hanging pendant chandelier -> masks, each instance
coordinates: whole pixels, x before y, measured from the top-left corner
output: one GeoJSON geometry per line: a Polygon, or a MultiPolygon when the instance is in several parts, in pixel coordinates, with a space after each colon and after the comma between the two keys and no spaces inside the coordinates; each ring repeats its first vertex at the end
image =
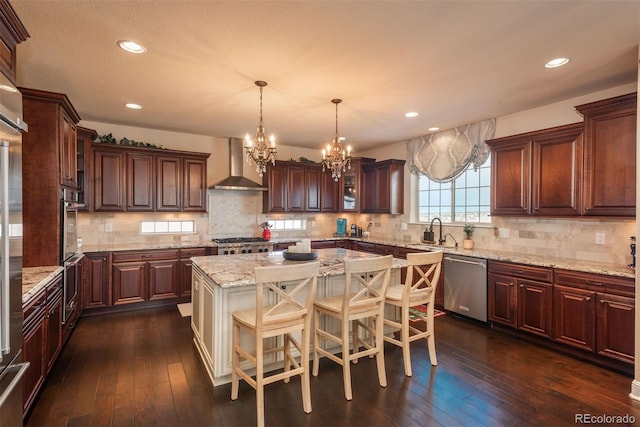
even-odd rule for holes
{"type": "Polygon", "coordinates": [[[267,139],[263,124],[262,108],[263,88],[268,84],[263,81],[256,81],[255,83],[260,89],[260,112],[259,121],[254,142],[248,134],[245,137],[245,149],[247,161],[250,165],[252,159],[256,165],[256,171],[261,178],[266,171],[266,166],[270,161],[275,167],[275,157],[276,151],[275,142],[275,138],[273,134],[267,139]]]}
{"type": "Polygon", "coordinates": [[[333,99],[330,101],[336,105],[336,127],[333,141],[327,145],[326,149],[322,149],[323,160],[322,158],[323,172],[327,169],[331,170],[332,177],[336,182],[340,179],[342,172],[346,172],[346,168],[350,169],[351,163],[351,146],[347,146],[345,150],[341,144],[338,129],[338,104],[343,101],[340,99],[333,99]]]}

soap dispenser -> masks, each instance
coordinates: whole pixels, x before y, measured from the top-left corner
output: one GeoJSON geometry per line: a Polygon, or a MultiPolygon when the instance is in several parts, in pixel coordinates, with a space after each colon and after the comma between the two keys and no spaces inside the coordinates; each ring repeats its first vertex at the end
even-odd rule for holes
{"type": "Polygon", "coordinates": [[[635,269],[636,263],[636,237],[631,235],[630,240],[631,240],[630,247],[630,251],[632,258],[632,263],[627,265],[627,267],[631,269],[635,269]]]}

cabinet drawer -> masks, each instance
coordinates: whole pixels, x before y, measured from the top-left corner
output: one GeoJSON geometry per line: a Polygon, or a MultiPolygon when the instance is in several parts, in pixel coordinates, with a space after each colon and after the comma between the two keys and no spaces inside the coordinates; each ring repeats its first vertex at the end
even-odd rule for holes
{"type": "Polygon", "coordinates": [[[204,248],[196,248],[180,249],[180,259],[187,259],[193,257],[202,256],[206,256],[207,254],[207,248],[202,247],[204,248]]]}
{"type": "Polygon", "coordinates": [[[160,250],[158,251],[115,252],[113,254],[113,263],[128,262],[137,262],[153,260],[175,259],[179,258],[179,250],[160,250]]]}
{"type": "Polygon", "coordinates": [[[23,308],[23,331],[28,331],[30,327],[34,322],[39,323],[44,316],[46,303],[46,293],[44,289],[32,298],[29,301],[23,308]]]}
{"type": "Polygon", "coordinates": [[[397,254],[397,249],[395,246],[385,245],[376,245],[376,253],[378,253],[384,255],[392,255],[395,257],[397,254]]]}
{"type": "Polygon", "coordinates": [[[574,287],[601,292],[607,292],[617,295],[633,297],[635,294],[635,287],[634,280],[629,278],[571,271],[557,269],[554,273],[554,284],[574,287]]]}
{"type": "Polygon", "coordinates": [[[489,265],[488,268],[490,272],[533,280],[544,282],[551,283],[553,278],[553,273],[552,269],[544,267],[538,267],[520,264],[495,261],[489,261],[489,265]]]}

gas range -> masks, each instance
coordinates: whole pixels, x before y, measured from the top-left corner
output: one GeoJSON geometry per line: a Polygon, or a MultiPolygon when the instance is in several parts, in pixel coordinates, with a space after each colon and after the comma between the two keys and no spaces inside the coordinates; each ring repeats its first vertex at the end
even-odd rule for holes
{"type": "Polygon", "coordinates": [[[269,252],[273,251],[274,244],[268,240],[261,237],[232,237],[230,238],[213,238],[212,241],[218,244],[218,255],[231,255],[236,254],[259,253],[269,252]]]}

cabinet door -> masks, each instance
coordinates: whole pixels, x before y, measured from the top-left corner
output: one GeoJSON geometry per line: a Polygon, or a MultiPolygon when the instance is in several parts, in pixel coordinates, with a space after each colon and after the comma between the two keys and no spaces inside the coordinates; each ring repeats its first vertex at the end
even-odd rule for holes
{"type": "Polygon", "coordinates": [[[127,176],[126,180],[127,188],[127,211],[154,211],[154,201],[155,197],[154,184],[154,164],[155,158],[152,154],[140,153],[127,153],[127,176]]]}
{"type": "Polygon", "coordinates": [[[305,210],[306,195],[305,168],[302,166],[289,166],[288,168],[287,203],[287,212],[304,212],[305,210]]]}
{"type": "Polygon", "coordinates": [[[378,184],[376,170],[373,166],[368,168],[363,168],[361,175],[362,181],[360,200],[362,204],[361,212],[369,212],[373,213],[377,211],[378,199],[378,184]]]}
{"type": "Polygon", "coordinates": [[[526,139],[512,143],[492,147],[492,167],[491,215],[528,215],[530,207],[531,153],[531,142],[526,139]]]}
{"type": "Polygon", "coordinates": [[[52,295],[48,296],[46,317],[45,324],[46,331],[45,358],[45,363],[46,371],[49,372],[53,364],[57,358],[62,346],[62,308],[63,300],[62,285],[61,281],[55,285],[52,295]]]}
{"type": "Polygon", "coordinates": [[[597,293],[597,319],[596,336],[597,354],[630,363],[634,363],[634,332],[635,300],[631,298],[602,293],[597,293]]]}
{"type": "Polygon", "coordinates": [[[512,277],[494,274],[488,274],[488,316],[489,320],[507,325],[516,328],[517,326],[517,313],[516,309],[517,305],[517,279],[512,277]]]}
{"type": "Polygon", "coordinates": [[[25,414],[34,400],[44,380],[46,372],[46,367],[44,355],[45,343],[45,299],[43,297],[33,314],[32,320],[23,330],[24,341],[23,346],[23,361],[30,363],[29,369],[25,373],[23,382],[24,392],[23,407],[25,414]]]}
{"type": "Polygon", "coordinates": [[[77,132],[75,123],[61,107],[59,110],[60,139],[60,157],[61,185],[75,188],[78,186],[77,175],[77,132]]]}
{"type": "Polygon", "coordinates": [[[192,271],[193,275],[191,280],[192,286],[192,290],[190,291],[192,298],[192,304],[191,327],[193,331],[196,342],[202,342],[201,331],[201,316],[203,300],[202,295],[203,278],[199,271],[196,270],[192,271]]]}
{"type": "Polygon", "coordinates": [[[181,249],[180,253],[179,296],[186,296],[191,295],[192,289],[192,262],[190,258],[192,257],[207,256],[207,248],[191,248],[189,249],[181,249]]]}
{"type": "Polygon", "coordinates": [[[77,172],[78,194],[78,202],[83,206],[78,210],[91,211],[93,208],[91,181],[91,172],[93,168],[91,164],[91,144],[93,139],[97,134],[94,130],[77,126],[77,172]]]}
{"type": "Polygon", "coordinates": [[[552,330],[552,285],[548,283],[543,283],[522,279],[518,279],[517,313],[518,319],[517,325],[518,329],[548,338],[551,338],[552,330]]]}
{"type": "Polygon", "coordinates": [[[330,172],[324,171],[326,172],[321,172],[321,192],[320,199],[322,212],[339,212],[340,194],[340,190],[339,183],[332,178],[330,172]]]}
{"type": "Polygon", "coordinates": [[[559,127],[549,131],[540,132],[540,136],[534,139],[533,148],[532,194],[532,214],[537,215],[580,215],[580,211],[582,168],[582,140],[583,122],[570,125],[559,127]]]}
{"type": "Polygon", "coordinates": [[[125,153],[121,151],[102,150],[96,149],[94,152],[94,183],[93,187],[94,199],[94,211],[125,211],[125,186],[124,179],[125,153]]]}
{"type": "Polygon", "coordinates": [[[635,216],[636,192],[636,140],[637,108],[636,93],[625,95],[576,107],[584,116],[584,173],[583,184],[584,190],[583,215],[635,216]]]}
{"type": "Polygon", "coordinates": [[[157,182],[157,190],[156,211],[180,211],[182,194],[181,190],[182,182],[181,178],[182,174],[182,164],[181,159],[177,157],[157,156],[156,164],[157,182]]]}
{"type": "Polygon", "coordinates": [[[305,210],[308,212],[321,212],[322,179],[322,170],[318,167],[305,167],[305,173],[306,191],[305,210]]]}
{"type": "Polygon", "coordinates": [[[84,278],[82,282],[83,287],[82,292],[82,306],[83,310],[88,309],[106,307],[111,305],[111,296],[109,284],[109,278],[108,257],[107,253],[86,253],[83,268],[84,278]]]}
{"type": "Polygon", "coordinates": [[[207,187],[206,164],[206,159],[184,158],[183,163],[184,176],[183,177],[183,196],[182,211],[201,212],[206,211],[206,193],[207,187]]]}
{"type": "Polygon", "coordinates": [[[287,167],[276,164],[276,166],[268,168],[267,173],[263,180],[268,188],[268,191],[263,193],[263,210],[266,212],[286,212],[287,208],[287,188],[288,184],[287,171],[287,167]]]}
{"type": "Polygon", "coordinates": [[[149,274],[149,300],[154,300],[178,297],[179,291],[179,259],[172,260],[160,260],[148,262],[149,274]]]}
{"type": "Polygon", "coordinates": [[[112,281],[113,305],[117,305],[131,303],[143,302],[147,299],[146,294],[147,273],[146,262],[131,262],[115,263],[112,264],[112,281]]]}
{"type": "Polygon", "coordinates": [[[553,339],[568,345],[592,352],[595,350],[595,292],[574,288],[557,285],[554,285],[553,298],[553,320],[554,330],[553,339]]]}

